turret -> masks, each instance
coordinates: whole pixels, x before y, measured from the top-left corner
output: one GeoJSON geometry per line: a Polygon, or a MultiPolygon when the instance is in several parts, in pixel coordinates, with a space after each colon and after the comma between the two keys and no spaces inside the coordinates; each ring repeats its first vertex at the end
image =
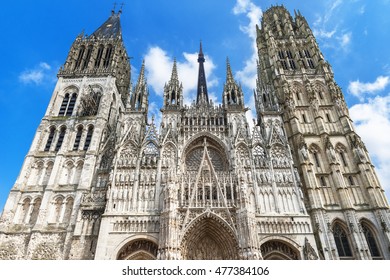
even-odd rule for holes
{"type": "Polygon", "coordinates": [[[178,109],[182,108],[183,104],[183,88],[182,83],[179,82],[177,70],[176,60],[175,58],[174,62],[170,81],[164,86],[164,105],[163,105],[165,109],[178,109]]]}
{"type": "Polygon", "coordinates": [[[243,93],[241,88],[236,82],[233,77],[233,76],[230,64],[229,59],[227,59],[226,66],[227,69],[226,74],[226,81],[224,86],[223,97],[223,104],[225,108],[239,108],[243,109],[244,107],[244,100],[243,93]]]}

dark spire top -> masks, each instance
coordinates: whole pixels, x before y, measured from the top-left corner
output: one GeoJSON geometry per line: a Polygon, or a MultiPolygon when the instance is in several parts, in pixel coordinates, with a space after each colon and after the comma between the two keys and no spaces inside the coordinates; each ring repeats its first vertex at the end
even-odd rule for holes
{"type": "Polygon", "coordinates": [[[91,35],[99,38],[111,38],[109,37],[116,38],[121,37],[121,31],[120,18],[121,10],[116,14],[115,15],[115,11],[112,11],[111,15],[106,22],[105,22],[91,35]]]}
{"type": "Polygon", "coordinates": [[[209,103],[206,80],[204,67],[203,63],[205,62],[204,56],[202,48],[202,43],[200,43],[200,50],[198,56],[199,69],[198,78],[197,98],[196,103],[197,105],[204,104],[209,104],[209,103]]]}

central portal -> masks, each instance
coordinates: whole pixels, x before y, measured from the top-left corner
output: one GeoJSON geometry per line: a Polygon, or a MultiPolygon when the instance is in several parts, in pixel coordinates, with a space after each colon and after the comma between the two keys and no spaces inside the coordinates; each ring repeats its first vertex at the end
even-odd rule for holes
{"type": "Polygon", "coordinates": [[[182,246],[182,253],[183,259],[192,260],[231,260],[238,259],[238,246],[234,236],[230,229],[220,221],[214,218],[206,217],[200,217],[188,230],[183,239],[182,246]]]}

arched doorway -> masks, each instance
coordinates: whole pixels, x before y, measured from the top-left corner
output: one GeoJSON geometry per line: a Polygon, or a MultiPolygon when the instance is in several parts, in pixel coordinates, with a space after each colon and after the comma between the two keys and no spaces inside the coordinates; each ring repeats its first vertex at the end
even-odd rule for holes
{"type": "Polygon", "coordinates": [[[262,256],[264,260],[299,260],[300,256],[299,251],[292,247],[291,245],[281,241],[277,240],[270,240],[261,245],[261,250],[262,256]]]}
{"type": "Polygon", "coordinates": [[[118,260],[155,260],[157,256],[157,252],[158,248],[157,244],[149,240],[142,239],[138,239],[132,241],[128,243],[118,252],[117,257],[118,260]]]}
{"type": "Polygon", "coordinates": [[[183,259],[192,260],[229,260],[239,259],[238,252],[238,247],[236,239],[231,229],[222,221],[218,217],[211,215],[203,215],[194,222],[192,224],[183,237],[181,249],[183,259]]]}

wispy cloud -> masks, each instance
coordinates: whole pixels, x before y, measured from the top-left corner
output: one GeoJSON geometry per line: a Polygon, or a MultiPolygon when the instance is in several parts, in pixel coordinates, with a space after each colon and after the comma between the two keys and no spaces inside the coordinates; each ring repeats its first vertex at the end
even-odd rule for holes
{"type": "MultiPolygon", "coordinates": [[[[388,137],[390,130],[390,95],[385,96],[377,96],[359,104],[354,105],[350,109],[351,118],[354,120],[357,133],[361,136],[365,143],[372,159],[375,163],[377,172],[382,186],[386,189],[386,193],[390,194],[390,174],[388,171],[390,167],[390,150],[383,147],[390,147],[390,138],[388,137]]],[[[376,86],[369,85],[369,90],[375,90],[376,86]]]]}
{"type": "MultiPolygon", "coordinates": [[[[243,69],[237,71],[236,76],[237,80],[243,84],[244,86],[248,88],[250,93],[256,87],[257,65],[258,58],[256,40],[257,36],[256,25],[261,26],[261,18],[263,13],[261,8],[253,3],[251,0],[237,0],[235,5],[233,9],[233,13],[238,16],[244,14],[250,22],[245,26],[240,26],[240,30],[246,34],[250,38],[251,42],[251,54],[249,58],[245,61],[243,69]]],[[[249,106],[250,111],[249,109],[246,113],[246,117],[249,125],[251,129],[254,127],[253,120],[256,116],[254,99],[252,94],[248,95],[250,96],[246,96],[246,102],[249,106]]]]}
{"type": "Polygon", "coordinates": [[[53,68],[47,63],[45,62],[40,62],[38,65],[31,69],[24,70],[19,76],[19,81],[20,81],[25,84],[33,84],[38,85],[42,83],[53,74],[49,71],[53,68]]]}
{"type": "Polygon", "coordinates": [[[375,81],[371,83],[369,82],[365,83],[358,80],[350,82],[348,86],[348,92],[362,100],[364,99],[364,94],[374,94],[380,91],[384,90],[389,83],[390,81],[389,76],[378,76],[375,81]]]}
{"type": "Polygon", "coordinates": [[[239,70],[236,74],[237,79],[244,85],[250,89],[254,89],[256,85],[257,65],[256,61],[258,60],[257,54],[256,37],[256,25],[260,26],[260,22],[262,15],[262,11],[260,7],[255,5],[252,1],[248,0],[237,0],[232,12],[236,15],[246,14],[245,15],[249,21],[247,25],[241,25],[240,30],[246,34],[251,39],[252,43],[252,53],[250,57],[245,61],[243,69],[239,70]]]}
{"type": "Polygon", "coordinates": [[[351,42],[352,37],[352,33],[351,32],[347,32],[338,37],[338,39],[343,50],[347,51],[349,50],[349,46],[351,42]]]}
{"type": "Polygon", "coordinates": [[[335,0],[328,3],[324,10],[324,14],[317,15],[317,17],[313,24],[313,34],[319,41],[324,40],[323,45],[324,47],[333,48],[337,49],[338,48],[348,52],[352,39],[352,32],[343,30],[342,25],[343,20],[338,16],[338,14],[342,8],[343,0],[335,0]]]}

